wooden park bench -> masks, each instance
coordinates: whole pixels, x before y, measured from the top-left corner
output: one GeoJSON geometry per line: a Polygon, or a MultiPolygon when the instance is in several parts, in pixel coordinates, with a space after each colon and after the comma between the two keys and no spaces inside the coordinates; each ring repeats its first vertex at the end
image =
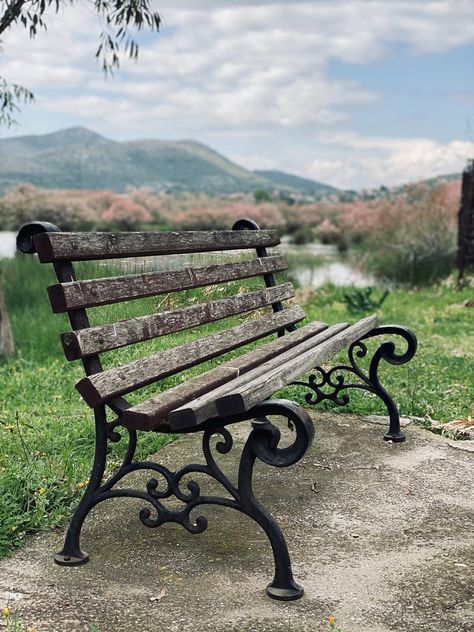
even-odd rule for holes
{"type": "Polygon", "coordinates": [[[305,387],[307,404],[316,404],[327,398],[340,405],[348,403],[347,388],[364,389],[381,397],[388,410],[391,424],[384,438],[402,442],[397,407],[378,380],[378,367],[382,358],[392,364],[402,364],[413,358],[417,341],[410,331],[400,326],[378,326],[377,316],[369,316],[350,326],[347,322],[330,326],[320,321],[297,326],[306,318],[301,306],[284,304],[295,295],[289,282],[276,283],[275,275],[286,268],[282,255],[266,251],[280,242],[277,232],[259,229],[251,220],[240,220],[228,231],[98,233],[67,233],[48,223],[33,222],[22,227],[17,238],[19,251],[38,254],[40,262],[53,264],[59,283],[47,288],[54,313],[67,312],[72,330],[61,335],[66,359],[82,361],[86,375],[76,386],[86,403],[94,410],[96,425],[96,451],[90,481],[70,524],[62,551],[55,556],[57,564],[74,565],[86,562],[89,556],[80,549],[80,532],[88,512],[101,501],[115,497],[133,497],[149,503],[139,514],[142,524],[153,528],[170,521],[180,524],[193,534],[206,530],[208,520],[202,515],[193,520],[190,513],[201,504],[215,504],[234,508],[254,519],[267,534],[274,554],[275,575],[266,592],[275,599],[288,600],[300,598],[303,589],[294,581],[286,541],[272,516],[255,497],[251,488],[255,459],[280,468],[295,463],[304,455],[313,438],[313,422],[305,409],[287,400],[270,398],[279,389],[292,383],[305,387]],[[134,461],[137,430],[170,433],[203,432],[204,464],[188,464],[174,471],[152,461],[134,461]],[[221,284],[229,296],[157,311],[155,301],[152,314],[91,326],[89,320],[96,307],[108,305],[108,315],[119,309],[111,304],[221,284]],[[113,277],[77,280],[74,262],[120,259],[222,251],[227,255],[223,262],[131,274],[124,261],[115,262],[113,277]],[[119,366],[103,367],[104,353],[190,329],[222,320],[213,333],[171,347],[160,338],[150,355],[144,354],[119,366]],[[239,464],[237,483],[232,482],[219,467],[212,452],[211,436],[221,436],[214,448],[223,455],[231,451],[233,441],[228,426],[246,420],[253,421],[239,464]],[[120,440],[119,426],[128,430],[128,448],[122,464],[110,478],[104,480],[108,442],[120,440]],[[392,333],[404,338],[406,350],[398,354],[392,341],[383,341],[374,353],[367,373],[357,365],[358,358],[368,355],[367,339],[392,333]],[[191,473],[210,476],[226,490],[223,496],[203,494],[197,481],[187,482],[191,473]],[[150,470],[154,475],[142,490],[117,486],[125,476],[138,470],[150,470]],[[292,430],[293,442],[281,448],[279,428],[269,418],[285,418],[292,430]],[[181,377],[168,389],[160,387],[140,400],[138,390],[174,375],[181,377]],[[342,350],[348,349],[349,364],[324,369],[321,365],[342,350]],[[212,367],[194,376],[182,372],[213,359],[212,367]],[[162,502],[170,497],[181,502],[177,510],[162,502]],[[241,285],[249,280],[254,284],[247,292],[241,285]],[[346,382],[342,372],[350,373],[352,382],[346,382]],[[313,373],[306,382],[300,379],[309,371],[313,373]],[[231,317],[230,327],[221,327],[231,317]],[[133,402],[126,399],[133,392],[133,402]]]}

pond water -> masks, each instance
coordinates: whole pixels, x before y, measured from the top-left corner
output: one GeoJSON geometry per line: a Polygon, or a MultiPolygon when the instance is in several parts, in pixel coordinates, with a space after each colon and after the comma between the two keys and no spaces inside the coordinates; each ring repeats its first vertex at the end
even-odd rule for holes
{"type": "Polygon", "coordinates": [[[342,259],[340,254],[334,246],[317,243],[312,243],[300,246],[292,244],[284,236],[281,247],[287,258],[290,276],[302,287],[320,287],[328,282],[338,286],[352,285],[358,287],[366,287],[376,284],[375,277],[363,271],[351,263],[342,259]]]}
{"type": "Polygon", "coordinates": [[[14,256],[16,248],[16,237],[17,233],[12,231],[0,231],[0,258],[5,257],[10,258],[14,256]]]}
{"type": "Polygon", "coordinates": [[[375,285],[375,280],[372,276],[361,271],[341,261],[328,261],[321,264],[317,264],[313,266],[307,264],[292,266],[289,269],[290,274],[298,283],[302,287],[320,287],[327,283],[331,283],[337,286],[343,286],[352,285],[356,287],[365,287],[375,285]]]}

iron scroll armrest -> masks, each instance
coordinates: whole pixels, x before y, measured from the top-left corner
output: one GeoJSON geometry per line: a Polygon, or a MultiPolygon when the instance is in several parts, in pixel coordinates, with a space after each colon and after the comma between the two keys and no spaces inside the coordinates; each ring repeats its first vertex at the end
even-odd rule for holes
{"type": "Polygon", "coordinates": [[[382,400],[387,410],[389,418],[389,428],[384,437],[386,441],[403,442],[406,438],[400,427],[400,417],[398,409],[392,398],[380,381],[378,373],[380,362],[384,360],[393,365],[401,365],[410,361],[416,353],[418,343],[415,334],[408,328],[397,325],[383,325],[375,328],[351,344],[348,350],[349,364],[334,366],[328,369],[318,366],[314,367],[314,373],[310,374],[307,381],[299,380],[292,383],[309,389],[304,398],[307,404],[314,406],[325,400],[329,400],[338,406],[346,406],[349,402],[348,389],[365,390],[372,393],[382,400]],[[375,351],[370,361],[368,371],[363,370],[358,363],[358,359],[365,358],[368,354],[368,348],[364,341],[379,336],[384,336],[388,334],[401,337],[407,345],[404,351],[398,352],[393,341],[383,340],[375,351]],[[354,378],[350,382],[346,381],[347,376],[354,378]]]}

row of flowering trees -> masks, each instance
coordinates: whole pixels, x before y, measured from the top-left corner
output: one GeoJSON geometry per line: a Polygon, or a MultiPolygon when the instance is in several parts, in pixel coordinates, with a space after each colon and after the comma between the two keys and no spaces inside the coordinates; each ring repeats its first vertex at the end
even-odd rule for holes
{"type": "Polygon", "coordinates": [[[265,201],[257,203],[249,197],[215,198],[202,194],[183,194],[176,196],[155,193],[146,189],[133,190],[124,195],[108,191],[57,190],[40,189],[28,184],[19,186],[0,197],[0,230],[15,230],[25,221],[41,219],[55,223],[65,230],[108,230],[165,229],[189,230],[230,228],[238,218],[251,217],[263,227],[270,227],[294,236],[295,241],[305,241],[311,238],[334,244],[342,251],[350,249],[363,252],[366,263],[375,274],[395,280],[417,282],[421,279],[435,278],[452,268],[456,245],[457,212],[459,205],[460,181],[450,181],[431,187],[416,185],[406,188],[402,193],[389,195],[375,200],[356,200],[352,202],[323,201],[311,203],[288,204],[281,201],[265,201]]]}
{"type": "Polygon", "coordinates": [[[57,224],[64,230],[86,230],[106,228],[115,228],[125,230],[133,229],[141,224],[152,222],[154,218],[147,209],[128,196],[122,196],[113,192],[107,191],[59,190],[40,189],[32,185],[26,184],[18,186],[0,197],[0,228],[4,230],[17,230],[23,222],[41,219],[57,224]]]}

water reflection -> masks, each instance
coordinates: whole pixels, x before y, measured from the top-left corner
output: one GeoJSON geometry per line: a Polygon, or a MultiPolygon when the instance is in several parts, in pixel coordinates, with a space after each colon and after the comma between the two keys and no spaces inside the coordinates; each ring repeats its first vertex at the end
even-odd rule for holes
{"type": "Polygon", "coordinates": [[[327,283],[331,283],[337,286],[353,285],[357,287],[363,287],[370,286],[375,284],[375,280],[371,275],[367,274],[340,261],[330,261],[319,265],[312,266],[307,264],[292,266],[289,269],[289,273],[294,280],[302,287],[320,287],[327,283]]]}
{"type": "Polygon", "coordinates": [[[12,231],[0,231],[0,259],[5,257],[10,258],[14,256],[16,248],[16,237],[17,233],[12,231]]]}

